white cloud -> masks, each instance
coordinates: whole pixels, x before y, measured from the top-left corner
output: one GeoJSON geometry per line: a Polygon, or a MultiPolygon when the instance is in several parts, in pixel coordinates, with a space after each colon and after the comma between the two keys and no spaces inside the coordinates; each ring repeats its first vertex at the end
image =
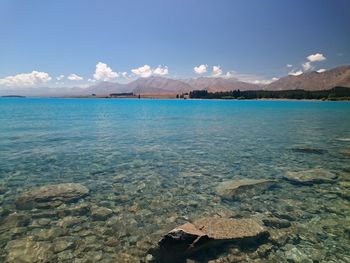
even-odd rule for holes
{"type": "Polygon", "coordinates": [[[128,73],[126,72],[121,72],[121,75],[125,78],[129,77],[128,76],[128,73]]]}
{"type": "Polygon", "coordinates": [[[78,81],[83,80],[83,77],[80,76],[73,73],[74,74],[70,74],[67,78],[68,78],[68,80],[74,81],[78,81]]]}
{"type": "Polygon", "coordinates": [[[0,85],[9,86],[31,86],[42,83],[46,83],[52,79],[49,74],[45,72],[33,71],[30,73],[23,73],[12,76],[8,76],[4,78],[0,79],[0,85]]]}
{"type": "Polygon", "coordinates": [[[326,71],[326,69],[321,69],[317,70],[318,73],[322,73],[326,71]]]}
{"type": "Polygon", "coordinates": [[[152,70],[150,66],[148,65],[144,65],[144,66],[134,69],[130,70],[133,71],[131,72],[143,78],[146,78],[151,76],[152,74],[152,70]]]}
{"type": "Polygon", "coordinates": [[[220,66],[213,66],[212,73],[212,74],[214,77],[218,77],[222,75],[223,72],[220,66]]]}
{"type": "Polygon", "coordinates": [[[308,62],[303,63],[302,66],[304,70],[304,71],[308,71],[314,68],[311,64],[312,63],[308,61],[308,62]]]}
{"type": "Polygon", "coordinates": [[[288,73],[288,75],[297,76],[303,74],[303,72],[301,70],[297,71],[292,70],[292,71],[288,73]]]}
{"type": "Polygon", "coordinates": [[[203,64],[198,66],[193,68],[193,70],[194,70],[196,74],[202,74],[207,72],[208,65],[205,65],[203,64]]]}
{"type": "Polygon", "coordinates": [[[315,54],[310,55],[306,58],[311,62],[317,62],[326,60],[326,58],[323,54],[319,53],[317,53],[315,54]]]}
{"type": "Polygon", "coordinates": [[[275,77],[274,78],[273,76],[272,81],[276,81],[280,78],[275,77]]]}
{"type": "Polygon", "coordinates": [[[289,68],[293,67],[293,65],[291,64],[287,64],[286,67],[289,68]]]}
{"type": "Polygon", "coordinates": [[[277,78],[271,78],[271,79],[261,76],[253,74],[239,73],[235,71],[229,71],[224,75],[221,76],[224,78],[230,79],[229,78],[239,81],[256,84],[261,85],[269,84],[272,82],[277,80],[277,78]]]}
{"type": "Polygon", "coordinates": [[[56,79],[57,80],[59,81],[63,79],[65,76],[61,74],[62,75],[57,76],[56,79]]]}
{"type": "Polygon", "coordinates": [[[167,75],[169,74],[168,69],[168,68],[166,65],[163,69],[162,66],[158,66],[157,68],[153,70],[153,74],[155,75],[164,76],[162,75],[167,75]]]}
{"type": "MultiPolygon", "coordinates": [[[[145,78],[149,77],[153,75],[158,76],[162,76],[170,74],[167,66],[163,67],[160,64],[157,68],[153,69],[148,65],[147,64],[145,65],[131,70],[134,74],[140,77],[145,78]]],[[[127,73],[126,72],[122,73],[124,74],[126,78],[127,77],[127,73]]]]}
{"type": "Polygon", "coordinates": [[[113,72],[113,71],[107,64],[100,62],[99,61],[96,65],[95,74],[93,74],[94,79],[97,80],[108,81],[112,79],[116,78],[120,75],[116,72],[113,72]]]}

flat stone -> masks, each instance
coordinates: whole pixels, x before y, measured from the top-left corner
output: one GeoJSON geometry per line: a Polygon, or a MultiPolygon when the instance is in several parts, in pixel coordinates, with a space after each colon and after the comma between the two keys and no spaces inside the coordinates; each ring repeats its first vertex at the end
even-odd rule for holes
{"type": "Polygon", "coordinates": [[[34,241],[29,237],[21,239],[15,240],[10,241],[5,248],[7,252],[6,262],[11,263],[9,262],[20,263],[34,263],[38,262],[42,263],[47,262],[52,262],[53,251],[52,250],[52,246],[50,243],[34,241]]]}
{"type": "Polygon", "coordinates": [[[235,180],[225,181],[219,184],[216,189],[217,193],[223,198],[229,199],[234,198],[232,199],[238,198],[242,195],[245,195],[250,193],[254,194],[258,194],[266,190],[274,185],[275,185],[275,181],[271,180],[261,179],[237,179],[239,180],[235,180]]]}
{"type": "Polygon", "coordinates": [[[262,220],[265,226],[269,227],[278,228],[287,228],[291,226],[291,224],[288,220],[284,219],[272,218],[266,218],[262,220]]]}
{"type": "Polygon", "coordinates": [[[80,218],[78,217],[70,216],[68,216],[58,221],[57,226],[65,228],[69,228],[70,227],[78,224],[82,222],[80,218]]]}
{"type": "Polygon", "coordinates": [[[190,223],[186,223],[172,230],[159,241],[158,250],[155,256],[160,258],[162,260],[170,261],[179,260],[179,258],[184,258],[197,251],[206,248],[210,248],[226,242],[250,243],[253,242],[258,243],[266,239],[269,234],[259,221],[252,219],[239,219],[217,218],[202,218],[190,223]]]}
{"type": "Polygon", "coordinates": [[[105,207],[93,207],[91,210],[91,215],[93,219],[94,220],[98,220],[103,221],[107,219],[111,216],[113,215],[113,210],[110,209],[105,207]]]}
{"type": "Polygon", "coordinates": [[[309,185],[313,184],[330,183],[334,182],[335,178],[336,180],[338,176],[326,170],[320,169],[312,169],[308,170],[295,172],[287,172],[284,176],[284,178],[292,183],[299,184],[309,185]]]}
{"type": "Polygon", "coordinates": [[[72,237],[58,237],[60,238],[56,238],[53,242],[53,248],[55,253],[58,253],[68,249],[74,248],[74,241],[72,237]]]}
{"type": "Polygon", "coordinates": [[[302,145],[300,146],[296,146],[292,148],[292,151],[297,152],[311,154],[316,154],[320,155],[326,153],[327,151],[323,149],[315,148],[311,146],[306,146],[302,145]]]}
{"type": "Polygon", "coordinates": [[[21,227],[26,226],[30,223],[30,219],[27,215],[14,212],[15,213],[10,214],[1,221],[0,222],[0,230],[8,230],[15,227],[21,227]]]}
{"type": "Polygon", "coordinates": [[[16,200],[16,204],[17,208],[22,209],[31,209],[37,207],[46,208],[52,206],[58,206],[61,202],[65,202],[63,203],[75,201],[87,195],[89,191],[86,187],[80,184],[74,183],[63,183],[65,184],[60,184],[43,186],[33,190],[22,193],[16,200]]]}
{"type": "Polygon", "coordinates": [[[350,149],[344,149],[340,151],[342,155],[344,155],[346,157],[350,157],[350,149]]]}

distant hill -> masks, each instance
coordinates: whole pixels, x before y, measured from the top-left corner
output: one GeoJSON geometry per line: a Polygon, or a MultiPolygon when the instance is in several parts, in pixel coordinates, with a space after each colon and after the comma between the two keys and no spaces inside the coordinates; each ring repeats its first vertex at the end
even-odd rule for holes
{"type": "Polygon", "coordinates": [[[233,78],[210,77],[200,77],[200,78],[184,80],[187,83],[192,87],[192,90],[206,90],[209,92],[220,92],[224,91],[241,90],[252,90],[261,89],[261,86],[255,84],[239,81],[233,78]]]}
{"type": "Polygon", "coordinates": [[[332,88],[336,86],[350,87],[350,66],[340,66],[324,72],[320,73],[315,71],[307,73],[302,74],[297,76],[287,76],[280,79],[264,87],[265,90],[293,90],[297,89],[310,90],[323,90],[332,88]]]}
{"type": "Polygon", "coordinates": [[[166,93],[172,93],[176,94],[181,93],[188,92],[192,90],[192,87],[188,84],[180,80],[170,79],[171,78],[157,77],[150,77],[148,78],[140,78],[128,84],[127,85],[129,89],[133,92],[137,94],[166,93]]]}

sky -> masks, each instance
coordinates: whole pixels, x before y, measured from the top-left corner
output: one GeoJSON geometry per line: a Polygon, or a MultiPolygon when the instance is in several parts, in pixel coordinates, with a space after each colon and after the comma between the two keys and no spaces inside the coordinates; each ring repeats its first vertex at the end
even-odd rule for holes
{"type": "Polygon", "coordinates": [[[255,83],[267,83],[287,74],[297,75],[312,70],[323,71],[337,66],[350,64],[350,1],[346,0],[263,0],[146,0],[61,0],[57,1],[35,0],[0,0],[0,87],[72,86],[87,85],[100,81],[127,82],[139,77],[161,76],[180,79],[204,76],[231,77],[255,83]]]}

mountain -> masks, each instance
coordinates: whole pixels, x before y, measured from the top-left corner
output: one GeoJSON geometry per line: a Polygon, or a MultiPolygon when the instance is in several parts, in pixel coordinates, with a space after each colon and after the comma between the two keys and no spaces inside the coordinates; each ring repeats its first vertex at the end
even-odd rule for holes
{"type": "Polygon", "coordinates": [[[100,82],[96,84],[82,90],[81,91],[81,95],[89,95],[93,94],[100,95],[107,95],[113,93],[119,93],[130,92],[133,90],[128,87],[128,84],[117,83],[104,81],[105,82],[100,82]]]}
{"type": "Polygon", "coordinates": [[[276,81],[264,87],[265,90],[291,90],[295,89],[314,90],[323,90],[332,88],[336,86],[350,87],[350,66],[341,66],[326,71],[321,73],[315,71],[307,73],[302,74],[297,76],[290,76],[283,77],[276,81]]]}
{"type": "Polygon", "coordinates": [[[199,77],[201,78],[184,80],[187,83],[192,87],[192,90],[206,90],[210,92],[215,92],[239,90],[254,90],[261,89],[261,86],[255,84],[239,81],[233,78],[208,77],[199,77]]]}
{"type": "Polygon", "coordinates": [[[168,78],[160,77],[151,77],[147,78],[140,78],[128,84],[127,83],[128,88],[136,94],[164,93],[168,93],[175,94],[187,92],[191,91],[192,87],[188,84],[182,81],[168,78]]]}

